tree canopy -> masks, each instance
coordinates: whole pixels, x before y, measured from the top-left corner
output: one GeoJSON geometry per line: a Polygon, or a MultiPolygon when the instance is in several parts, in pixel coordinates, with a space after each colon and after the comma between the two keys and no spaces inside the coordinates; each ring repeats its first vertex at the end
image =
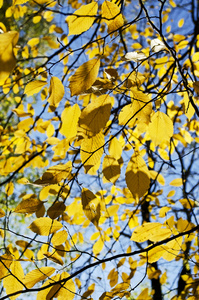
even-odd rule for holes
{"type": "Polygon", "coordinates": [[[0,187],[0,222],[0,272],[1,286],[0,299],[93,299],[108,300],[112,299],[161,300],[197,300],[199,296],[199,246],[198,231],[199,163],[199,4],[198,0],[97,0],[56,0],[0,0],[0,187]]]}

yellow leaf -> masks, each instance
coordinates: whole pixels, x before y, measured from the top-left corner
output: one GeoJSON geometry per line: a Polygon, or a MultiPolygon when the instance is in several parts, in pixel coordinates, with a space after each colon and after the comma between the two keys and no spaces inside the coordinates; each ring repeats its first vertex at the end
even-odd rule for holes
{"type": "Polygon", "coordinates": [[[197,92],[195,93],[199,95],[199,81],[195,81],[194,83],[193,81],[193,85],[194,91],[197,92]]]}
{"type": "Polygon", "coordinates": [[[43,202],[39,200],[34,198],[32,198],[24,200],[18,204],[14,211],[16,213],[26,213],[30,214],[34,213],[40,209],[43,205],[43,202]]]}
{"type": "Polygon", "coordinates": [[[101,237],[94,243],[93,248],[93,253],[94,255],[98,255],[102,250],[104,246],[104,243],[101,237]]]}
{"type": "Polygon", "coordinates": [[[170,141],[170,139],[173,135],[173,125],[172,121],[167,115],[162,112],[158,111],[153,115],[151,119],[151,123],[149,125],[148,132],[150,136],[152,141],[154,142],[155,146],[158,146],[162,141],[169,143],[170,141]]]}
{"type": "Polygon", "coordinates": [[[13,49],[16,45],[18,41],[19,35],[20,34],[16,31],[8,31],[10,32],[2,33],[0,35],[0,85],[3,85],[5,81],[8,77],[14,68],[16,63],[16,60],[14,54],[13,49]]]}
{"type": "MultiPolygon", "coordinates": [[[[3,280],[3,287],[5,288],[7,295],[11,293],[17,292],[23,290],[24,286],[19,282],[22,281],[23,281],[24,275],[23,269],[19,261],[13,261],[10,268],[12,274],[10,274],[6,277],[3,280]]],[[[12,300],[16,299],[19,295],[20,294],[18,294],[14,296],[11,296],[10,299],[12,300]]]]}
{"type": "Polygon", "coordinates": [[[69,161],[65,164],[60,164],[50,167],[43,175],[41,179],[36,180],[33,184],[34,185],[40,185],[42,186],[56,184],[63,180],[67,178],[70,178],[72,167],[72,163],[73,162],[69,161]]]}
{"type": "Polygon", "coordinates": [[[65,92],[64,87],[62,83],[59,78],[55,77],[52,77],[50,81],[49,98],[47,100],[52,107],[57,107],[59,103],[62,99],[64,95],[65,92]]]}
{"type": "Polygon", "coordinates": [[[92,3],[85,5],[81,5],[81,8],[75,11],[74,14],[66,18],[66,22],[68,23],[69,29],[69,35],[76,35],[86,31],[91,27],[96,17],[98,6],[97,2],[92,2],[92,3]]]}
{"type": "Polygon", "coordinates": [[[166,251],[165,248],[164,248],[161,246],[156,246],[156,247],[148,251],[147,260],[150,264],[151,263],[158,261],[162,256],[165,252],[166,251]]]}
{"type": "Polygon", "coordinates": [[[5,216],[5,212],[1,209],[0,210],[0,218],[4,217],[5,216]]]}
{"type": "Polygon", "coordinates": [[[7,195],[8,196],[12,195],[14,191],[14,184],[11,182],[9,182],[6,186],[5,191],[7,195]]]}
{"type": "Polygon", "coordinates": [[[26,286],[26,287],[30,289],[31,288],[38,282],[45,280],[46,278],[50,276],[55,272],[55,268],[51,267],[42,267],[38,269],[35,269],[31,271],[27,274],[26,274],[24,279],[23,282],[26,286]]]}
{"type": "MultiPolygon", "coordinates": [[[[186,92],[183,99],[184,105],[184,112],[188,119],[190,120],[194,114],[195,113],[195,109],[194,108],[190,102],[189,98],[187,93],[186,92]]],[[[194,102],[194,98],[193,96],[193,100],[194,102]]]]}
{"type": "MultiPolygon", "coordinates": [[[[76,288],[74,283],[72,279],[68,280],[66,280],[64,284],[60,285],[60,288],[56,296],[57,296],[57,299],[60,300],[66,299],[69,300],[73,300],[75,296],[76,288]]],[[[66,272],[63,272],[60,277],[60,280],[66,279],[71,275],[66,272]]]]}
{"type": "Polygon", "coordinates": [[[80,154],[82,162],[87,173],[93,166],[94,166],[100,163],[101,157],[103,154],[104,136],[101,132],[91,138],[86,138],[82,140],[80,154]]]}
{"type": "Polygon", "coordinates": [[[184,24],[184,19],[180,19],[178,22],[178,27],[182,27],[184,24]]]}
{"type": "Polygon", "coordinates": [[[180,237],[176,238],[176,239],[169,242],[164,246],[163,246],[165,249],[166,250],[162,256],[165,260],[170,261],[174,260],[182,248],[182,245],[183,237],[180,237]]]}
{"type": "Polygon", "coordinates": [[[103,162],[102,167],[105,178],[114,184],[120,176],[120,166],[118,162],[115,158],[108,155],[106,157],[105,155],[103,162]]]}
{"type": "Polygon", "coordinates": [[[142,225],[137,227],[134,231],[131,237],[131,240],[138,242],[143,242],[149,240],[155,242],[163,240],[166,238],[170,237],[172,233],[170,229],[168,228],[162,228],[162,224],[157,222],[154,222],[150,223],[145,223],[142,225]]]}
{"type": "Polygon", "coordinates": [[[52,219],[55,219],[60,216],[64,212],[66,207],[64,203],[59,201],[55,202],[50,208],[48,208],[47,212],[48,216],[52,219]]]}
{"type": "Polygon", "coordinates": [[[99,199],[89,190],[85,188],[83,188],[81,198],[83,210],[88,219],[96,226],[98,226],[98,224],[100,216],[100,206],[99,199]]]}
{"type": "Polygon", "coordinates": [[[84,92],[92,86],[96,79],[99,71],[100,63],[100,59],[98,58],[96,58],[91,60],[81,65],[76,71],[74,75],[72,75],[69,79],[70,82],[69,87],[71,92],[71,96],[78,95],[84,92]]]}
{"type": "Polygon", "coordinates": [[[55,220],[51,220],[50,218],[46,217],[41,217],[43,218],[39,218],[32,222],[30,226],[29,227],[32,231],[38,234],[43,236],[47,236],[50,234],[55,232],[59,230],[63,227],[61,223],[59,221],[55,220]]]}
{"type": "Polygon", "coordinates": [[[115,286],[118,282],[118,270],[116,270],[114,269],[116,268],[112,269],[109,273],[107,277],[108,280],[109,278],[109,283],[111,287],[115,286]]]}
{"type": "Polygon", "coordinates": [[[150,183],[150,174],[144,160],[143,159],[140,154],[136,151],[132,156],[127,166],[126,171],[125,177],[127,185],[127,186],[131,192],[136,201],[137,202],[138,202],[139,198],[143,196],[147,191],[149,187],[150,183]]]}
{"type": "Polygon", "coordinates": [[[121,144],[115,136],[114,139],[113,137],[109,143],[109,151],[110,155],[116,159],[119,159],[121,157],[122,153],[122,146],[121,144]]]}
{"type": "Polygon", "coordinates": [[[150,170],[150,175],[153,180],[157,180],[161,185],[165,185],[165,180],[163,176],[161,174],[154,170],[150,170]]]}
{"type": "Polygon", "coordinates": [[[43,87],[44,86],[48,83],[47,82],[40,80],[36,80],[29,82],[26,86],[24,92],[24,94],[28,95],[26,96],[31,96],[35,94],[40,92],[40,91],[43,87]]]}
{"type": "Polygon", "coordinates": [[[62,231],[56,232],[53,236],[51,241],[54,247],[55,246],[60,245],[64,243],[67,239],[68,235],[67,231],[63,230],[62,231]]]}
{"type": "Polygon", "coordinates": [[[79,127],[78,129],[79,131],[84,133],[89,137],[93,136],[100,132],[100,130],[104,128],[106,124],[109,119],[112,105],[112,99],[113,98],[108,95],[102,95],[97,98],[93,99],[92,101],[82,112],[79,119],[79,127]]]}
{"type": "Polygon", "coordinates": [[[171,186],[176,186],[176,187],[184,185],[183,184],[182,178],[175,178],[177,179],[173,179],[170,183],[171,186]]]}
{"type": "Polygon", "coordinates": [[[116,3],[110,2],[105,0],[102,5],[102,18],[104,22],[108,25],[108,31],[109,33],[114,31],[124,25],[124,21],[121,13],[119,8],[116,3]]]}
{"type": "Polygon", "coordinates": [[[58,254],[57,252],[46,252],[44,253],[43,254],[43,255],[52,261],[58,264],[62,265],[64,264],[62,259],[61,258],[58,254]]]}
{"type": "Polygon", "coordinates": [[[5,254],[1,256],[0,257],[0,280],[4,278],[7,275],[8,271],[9,268],[14,258],[13,257],[11,254],[5,254]]]}
{"type": "Polygon", "coordinates": [[[76,136],[77,132],[77,128],[79,117],[81,113],[80,109],[78,104],[73,105],[75,106],[66,107],[61,114],[62,126],[59,132],[65,136],[65,137],[70,138],[76,136]]]}

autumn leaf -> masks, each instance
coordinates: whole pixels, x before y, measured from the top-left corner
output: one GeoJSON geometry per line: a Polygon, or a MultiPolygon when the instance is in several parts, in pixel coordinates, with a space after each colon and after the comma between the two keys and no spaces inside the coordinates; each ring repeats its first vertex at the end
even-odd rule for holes
{"type": "Polygon", "coordinates": [[[95,136],[96,134],[100,132],[100,130],[104,128],[106,124],[109,119],[113,100],[109,95],[102,95],[97,98],[98,99],[93,99],[89,105],[83,110],[79,118],[79,125],[78,130],[80,134],[84,134],[89,137],[95,136]]]}
{"type": "Polygon", "coordinates": [[[64,263],[60,256],[55,252],[46,252],[42,254],[50,260],[58,264],[63,265],[64,263]]]}
{"type": "Polygon", "coordinates": [[[150,183],[150,174],[143,158],[139,155],[140,154],[136,151],[132,156],[127,166],[125,177],[126,179],[127,186],[131,192],[137,203],[138,202],[139,198],[143,196],[147,191],[149,187],[150,183]]]}
{"type": "Polygon", "coordinates": [[[69,35],[76,35],[86,31],[90,28],[95,20],[95,17],[97,13],[98,7],[97,1],[96,3],[95,1],[91,3],[86,5],[82,5],[81,8],[75,11],[74,14],[66,18],[66,22],[68,23],[69,29],[69,35]]]}
{"type": "Polygon", "coordinates": [[[23,282],[26,286],[26,287],[30,289],[31,288],[37,283],[44,280],[50,276],[55,272],[55,268],[51,267],[42,267],[38,269],[35,269],[26,274],[24,278],[23,282]]]}
{"type": "MultiPolygon", "coordinates": [[[[22,291],[24,287],[21,282],[23,281],[24,275],[23,269],[20,262],[18,261],[13,261],[10,267],[11,272],[8,276],[3,279],[3,287],[5,288],[7,295],[8,295],[15,292],[22,291]]],[[[10,297],[10,299],[15,299],[17,298],[19,294],[10,297]]]]}
{"type": "Polygon", "coordinates": [[[32,198],[24,200],[18,204],[14,211],[14,212],[19,213],[25,213],[30,214],[34,213],[39,210],[43,206],[43,202],[38,199],[34,198],[32,198]]]}
{"type": "Polygon", "coordinates": [[[98,226],[98,224],[100,216],[100,208],[99,199],[89,190],[85,188],[82,189],[82,194],[81,198],[83,210],[88,219],[96,226],[98,226]]]}
{"type": "Polygon", "coordinates": [[[50,106],[54,109],[58,106],[59,103],[62,99],[64,95],[65,91],[64,92],[64,87],[60,79],[56,77],[52,77],[50,81],[49,98],[46,100],[49,102],[50,106]]]}
{"type": "Polygon", "coordinates": [[[106,179],[115,184],[115,183],[120,176],[120,166],[117,160],[113,157],[107,155],[107,156],[104,157],[103,161],[102,170],[103,168],[103,173],[106,179]]]}
{"type": "Polygon", "coordinates": [[[59,230],[63,227],[61,223],[59,221],[55,220],[51,220],[50,218],[46,217],[41,217],[32,222],[30,226],[29,225],[30,230],[38,234],[43,236],[47,236],[50,234],[55,232],[59,230]]]}
{"type": "Polygon", "coordinates": [[[100,65],[100,60],[99,58],[95,58],[95,59],[90,60],[82,65],[76,70],[75,74],[70,77],[69,79],[70,83],[69,86],[71,92],[71,96],[78,95],[84,92],[90,88],[95,81],[97,77],[100,65]]]}
{"type": "Polygon", "coordinates": [[[63,111],[61,116],[62,124],[60,131],[61,134],[68,138],[75,137],[77,133],[77,127],[79,119],[81,112],[79,107],[78,104],[73,105],[75,106],[70,106],[65,108],[63,111]]]}
{"type": "Polygon", "coordinates": [[[167,115],[162,112],[158,111],[153,115],[151,119],[151,123],[149,124],[148,131],[151,138],[156,147],[157,146],[163,141],[169,143],[170,139],[173,135],[173,125],[172,121],[167,115]]]}
{"type": "Polygon", "coordinates": [[[31,96],[40,92],[43,87],[47,84],[47,82],[40,80],[36,80],[29,82],[26,86],[24,92],[24,94],[28,95],[26,96],[31,96]]]}
{"type": "Polygon", "coordinates": [[[94,165],[98,165],[100,163],[101,157],[103,153],[104,137],[102,133],[101,132],[96,135],[90,138],[84,138],[81,144],[81,149],[80,154],[82,162],[87,173],[94,165]]]}
{"type": "Polygon", "coordinates": [[[108,31],[109,33],[114,31],[123,26],[124,22],[122,15],[118,6],[116,3],[105,0],[102,4],[102,18],[104,22],[108,25],[108,31]]]}
{"type": "Polygon", "coordinates": [[[16,31],[8,31],[10,32],[2,33],[0,35],[0,85],[4,85],[3,84],[13,70],[15,66],[16,62],[16,59],[14,54],[13,49],[16,45],[18,41],[19,35],[20,34],[16,31]]]}

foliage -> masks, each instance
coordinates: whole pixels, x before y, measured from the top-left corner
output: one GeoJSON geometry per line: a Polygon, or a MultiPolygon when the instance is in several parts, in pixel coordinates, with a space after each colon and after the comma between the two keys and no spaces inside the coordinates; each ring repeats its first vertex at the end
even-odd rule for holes
{"type": "Polygon", "coordinates": [[[198,191],[199,175],[197,163],[199,158],[199,118],[199,1],[164,0],[110,1],[106,0],[92,1],[15,0],[11,1],[1,1],[0,68],[0,120],[0,170],[2,191],[0,195],[1,241],[0,265],[1,299],[31,298],[40,299],[152,299],[157,300],[170,299],[177,300],[184,299],[195,300],[199,298],[198,211],[198,191]]]}

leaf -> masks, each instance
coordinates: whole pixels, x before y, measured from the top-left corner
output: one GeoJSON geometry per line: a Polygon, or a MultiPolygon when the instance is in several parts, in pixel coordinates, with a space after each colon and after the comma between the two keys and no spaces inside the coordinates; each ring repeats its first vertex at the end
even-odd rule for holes
{"type": "Polygon", "coordinates": [[[195,81],[194,83],[193,81],[193,87],[196,94],[199,95],[199,81],[195,81]]]}
{"type": "Polygon", "coordinates": [[[176,187],[184,185],[183,184],[183,182],[182,178],[175,178],[177,179],[173,179],[170,183],[171,186],[176,186],[176,187]]]}
{"type": "Polygon", "coordinates": [[[66,279],[65,283],[59,286],[61,287],[58,292],[57,295],[57,299],[60,300],[66,299],[69,300],[73,300],[75,296],[76,288],[74,283],[72,279],[67,280],[68,276],[69,278],[70,276],[71,275],[66,272],[63,272],[60,277],[60,280],[66,279]]]}
{"type": "Polygon", "coordinates": [[[56,108],[63,97],[65,92],[64,87],[60,79],[56,77],[52,77],[50,81],[49,98],[47,100],[52,107],[56,108]]]}
{"type": "Polygon", "coordinates": [[[14,211],[16,213],[25,213],[32,214],[39,210],[43,206],[43,202],[35,198],[32,198],[24,200],[18,204],[14,211]]]}
{"type": "Polygon", "coordinates": [[[148,128],[148,132],[151,138],[156,147],[157,146],[162,142],[166,142],[169,143],[170,141],[170,139],[173,135],[173,125],[172,121],[167,115],[162,112],[158,111],[152,116],[151,121],[148,128]]]}
{"type": "Polygon", "coordinates": [[[66,207],[64,203],[59,201],[55,202],[50,208],[48,208],[47,212],[48,216],[52,219],[56,219],[58,217],[62,214],[64,213],[66,207]]]}
{"type": "Polygon", "coordinates": [[[5,212],[0,208],[0,218],[4,217],[5,216],[5,212]]]}
{"type": "Polygon", "coordinates": [[[80,9],[76,10],[72,15],[66,18],[66,22],[68,23],[69,29],[69,36],[72,35],[76,35],[86,31],[91,27],[96,17],[98,6],[97,2],[93,2],[91,3],[86,5],[82,5],[80,9]]]}
{"type": "Polygon", "coordinates": [[[51,267],[42,267],[38,269],[35,269],[31,271],[27,274],[26,274],[24,279],[23,282],[29,290],[30,289],[36,284],[36,283],[44,280],[48,277],[52,275],[55,271],[55,268],[51,267]]]}
{"type": "Polygon", "coordinates": [[[53,246],[61,245],[62,244],[67,240],[68,236],[68,235],[67,231],[63,230],[62,231],[56,232],[53,236],[51,240],[52,244],[53,244],[53,246]]]}
{"type": "Polygon", "coordinates": [[[115,136],[114,139],[113,137],[109,143],[109,149],[108,149],[111,156],[115,158],[116,159],[120,159],[120,158],[122,155],[122,146],[120,142],[115,136]]]}
{"type": "Polygon", "coordinates": [[[0,280],[4,278],[8,273],[9,268],[11,264],[13,261],[14,257],[10,254],[6,254],[8,253],[5,254],[1,256],[0,257],[0,280]]]}
{"type": "Polygon", "coordinates": [[[104,175],[106,179],[114,184],[120,176],[120,166],[118,162],[115,158],[108,155],[106,155],[103,160],[102,168],[103,172],[104,175]]]}
{"type": "Polygon", "coordinates": [[[83,64],[76,70],[75,74],[70,77],[69,80],[70,82],[69,87],[71,92],[71,96],[78,95],[84,92],[90,88],[95,81],[97,77],[99,71],[100,63],[100,59],[98,58],[97,58],[90,60],[83,64]]]}
{"type": "Polygon", "coordinates": [[[43,175],[41,179],[36,180],[33,184],[34,185],[39,185],[44,186],[49,185],[56,184],[67,178],[70,178],[71,174],[72,167],[72,163],[73,162],[69,161],[65,164],[58,164],[47,169],[47,170],[43,175]]]}
{"type": "Polygon", "coordinates": [[[43,254],[43,255],[52,261],[58,264],[62,265],[64,264],[62,259],[61,258],[57,253],[58,252],[46,252],[44,253],[43,254]]]}
{"type": "Polygon", "coordinates": [[[2,33],[0,35],[0,85],[4,85],[3,84],[13,70],[15,66],[16,62],[15,56],[13,50],[17,43],[18,42],[19,34],[17,31],[8,31],[10,32],[2,33]]]}
{"type": "Polygon", "coordinates": [[[170,261],[174,260],[179,253],[182,248],[183,237],[181,237],[183,236],[179,237],[169,242],[164,246],[165,250],[166,250],[162,256],[165,260],[170,261]]]}
{"type": "Polygon", "coordinates": [[[151,42],[151,50],[154,52],[159,52],[166,49],[166,47],[164,43],[160,40],[157,38],[155,40],[154,38],[151,42]]]}
{"type": "Polygon", "coordinates": [[[87,173],[93,166],[94,166],[100,163],[101,157],[103,154],[104,136],[101,132],[96,135],[90,138],[86,138],[82,140],[80,154],[82,162],[87,173]]]}
{"type": "Polygon", "coordinates": [[[62,124],[61,128],[59,132],[69,139],[69,138],[74,137],[76,136],[77,132],[77,128],[78,122],[81,112],[78,104],[73,105],[75,106],[66,107],[63,111],[61,115],[62,124]]]}
{"type": "Polygon", "coordinates": [[[135,52],[130,52],[126,53],[125,57],[124,55],[124,60],[126,61],[130,61],[139,62],[145,60],[147,58],[145,54],[141,51],[133,51],[135,52]]]}
{"type": "Polygon", "coordinates": [[[63,227],[61,223],[56,220],[51,220],[50,218],[46,217],[41,217],[32,222],[30,226],[28,228],[35,233],[36,233],[43,236],[47,236],[50,234],[55,232],[59,230],[63,227]]]}
{"type": "Polygon", "coordinates": [[[106,124],[109,119],[112,105],[112,102],[113,98],[108,95],[102,95],[97,98],[92,100],[91,102],[82,112],[79,119],[79,125],[78,132],[79,130],[81,135],[82,131],[85,134],[89,137],[91,137],[95,135],[100,132],[100,130],[104,128],[106,124]]]}
{"type": "Polygon", "coordinates": [[[142,225],[137,227],[134,231],[130,239],[136,242],[143,242],[149,240],[155,242],[157,242],[165,239],[171,236],[172,232],[169,228],[162,228],[162,224],[157,222],[147,222],[149,223],[145,223],[142,225]]]}
{"type": "Polygon", "coordinates": [[[39,80],[35,80],[30,82],[26,85],[24,92],[24,94],[28,95],[26,96],[31,96],[40,92],[41,90],[47,83],[46,81],[39,80]]]}
{"type": "Polygon", "coordinates": [[[131,192],[136,201],[137,203],[139,199],[139,198],[143,196],[147,191],[149,187],[150,183],[150,174],[143,158],[139,155],[140,154],[136,151],[132,156],[127,166],[126,171],[125,177],[127,185],[127,186],[131,192]]]}
{"type": "Polygon", "coordinates": [[[105,0],[102,4],[102,19],[108,26],[108,33],[112,32],[116,30],[124,25],[124,21],[122,15],[118,6],[114,2],[110,2],[105,0]]]}
{"type": "MultiPolygon", "coordinates": [[[[13,261],[10,268],[12,274],[10,274],[6,277],[3,280],[3,287],[5,288],[6,292],[7,296],[8,295],[11,293],[17,292],[23,290],[24,286],[22,285],[20,281],[23,281],[24,275],[23,269],[19,261],[13,261]]],[[[14,296],[11,296],[10,298],[11,300],[15,299],[20,295],[18,294],[14,296]]]]}
{"type": "Polygon", "coordinates": [[[99,199],[89,190],[85,188],[83,188],[81,198],[83,210],[88,219],[97,227],[98,225],[99,220],[100,216],[100,206],[99,199]]]}

